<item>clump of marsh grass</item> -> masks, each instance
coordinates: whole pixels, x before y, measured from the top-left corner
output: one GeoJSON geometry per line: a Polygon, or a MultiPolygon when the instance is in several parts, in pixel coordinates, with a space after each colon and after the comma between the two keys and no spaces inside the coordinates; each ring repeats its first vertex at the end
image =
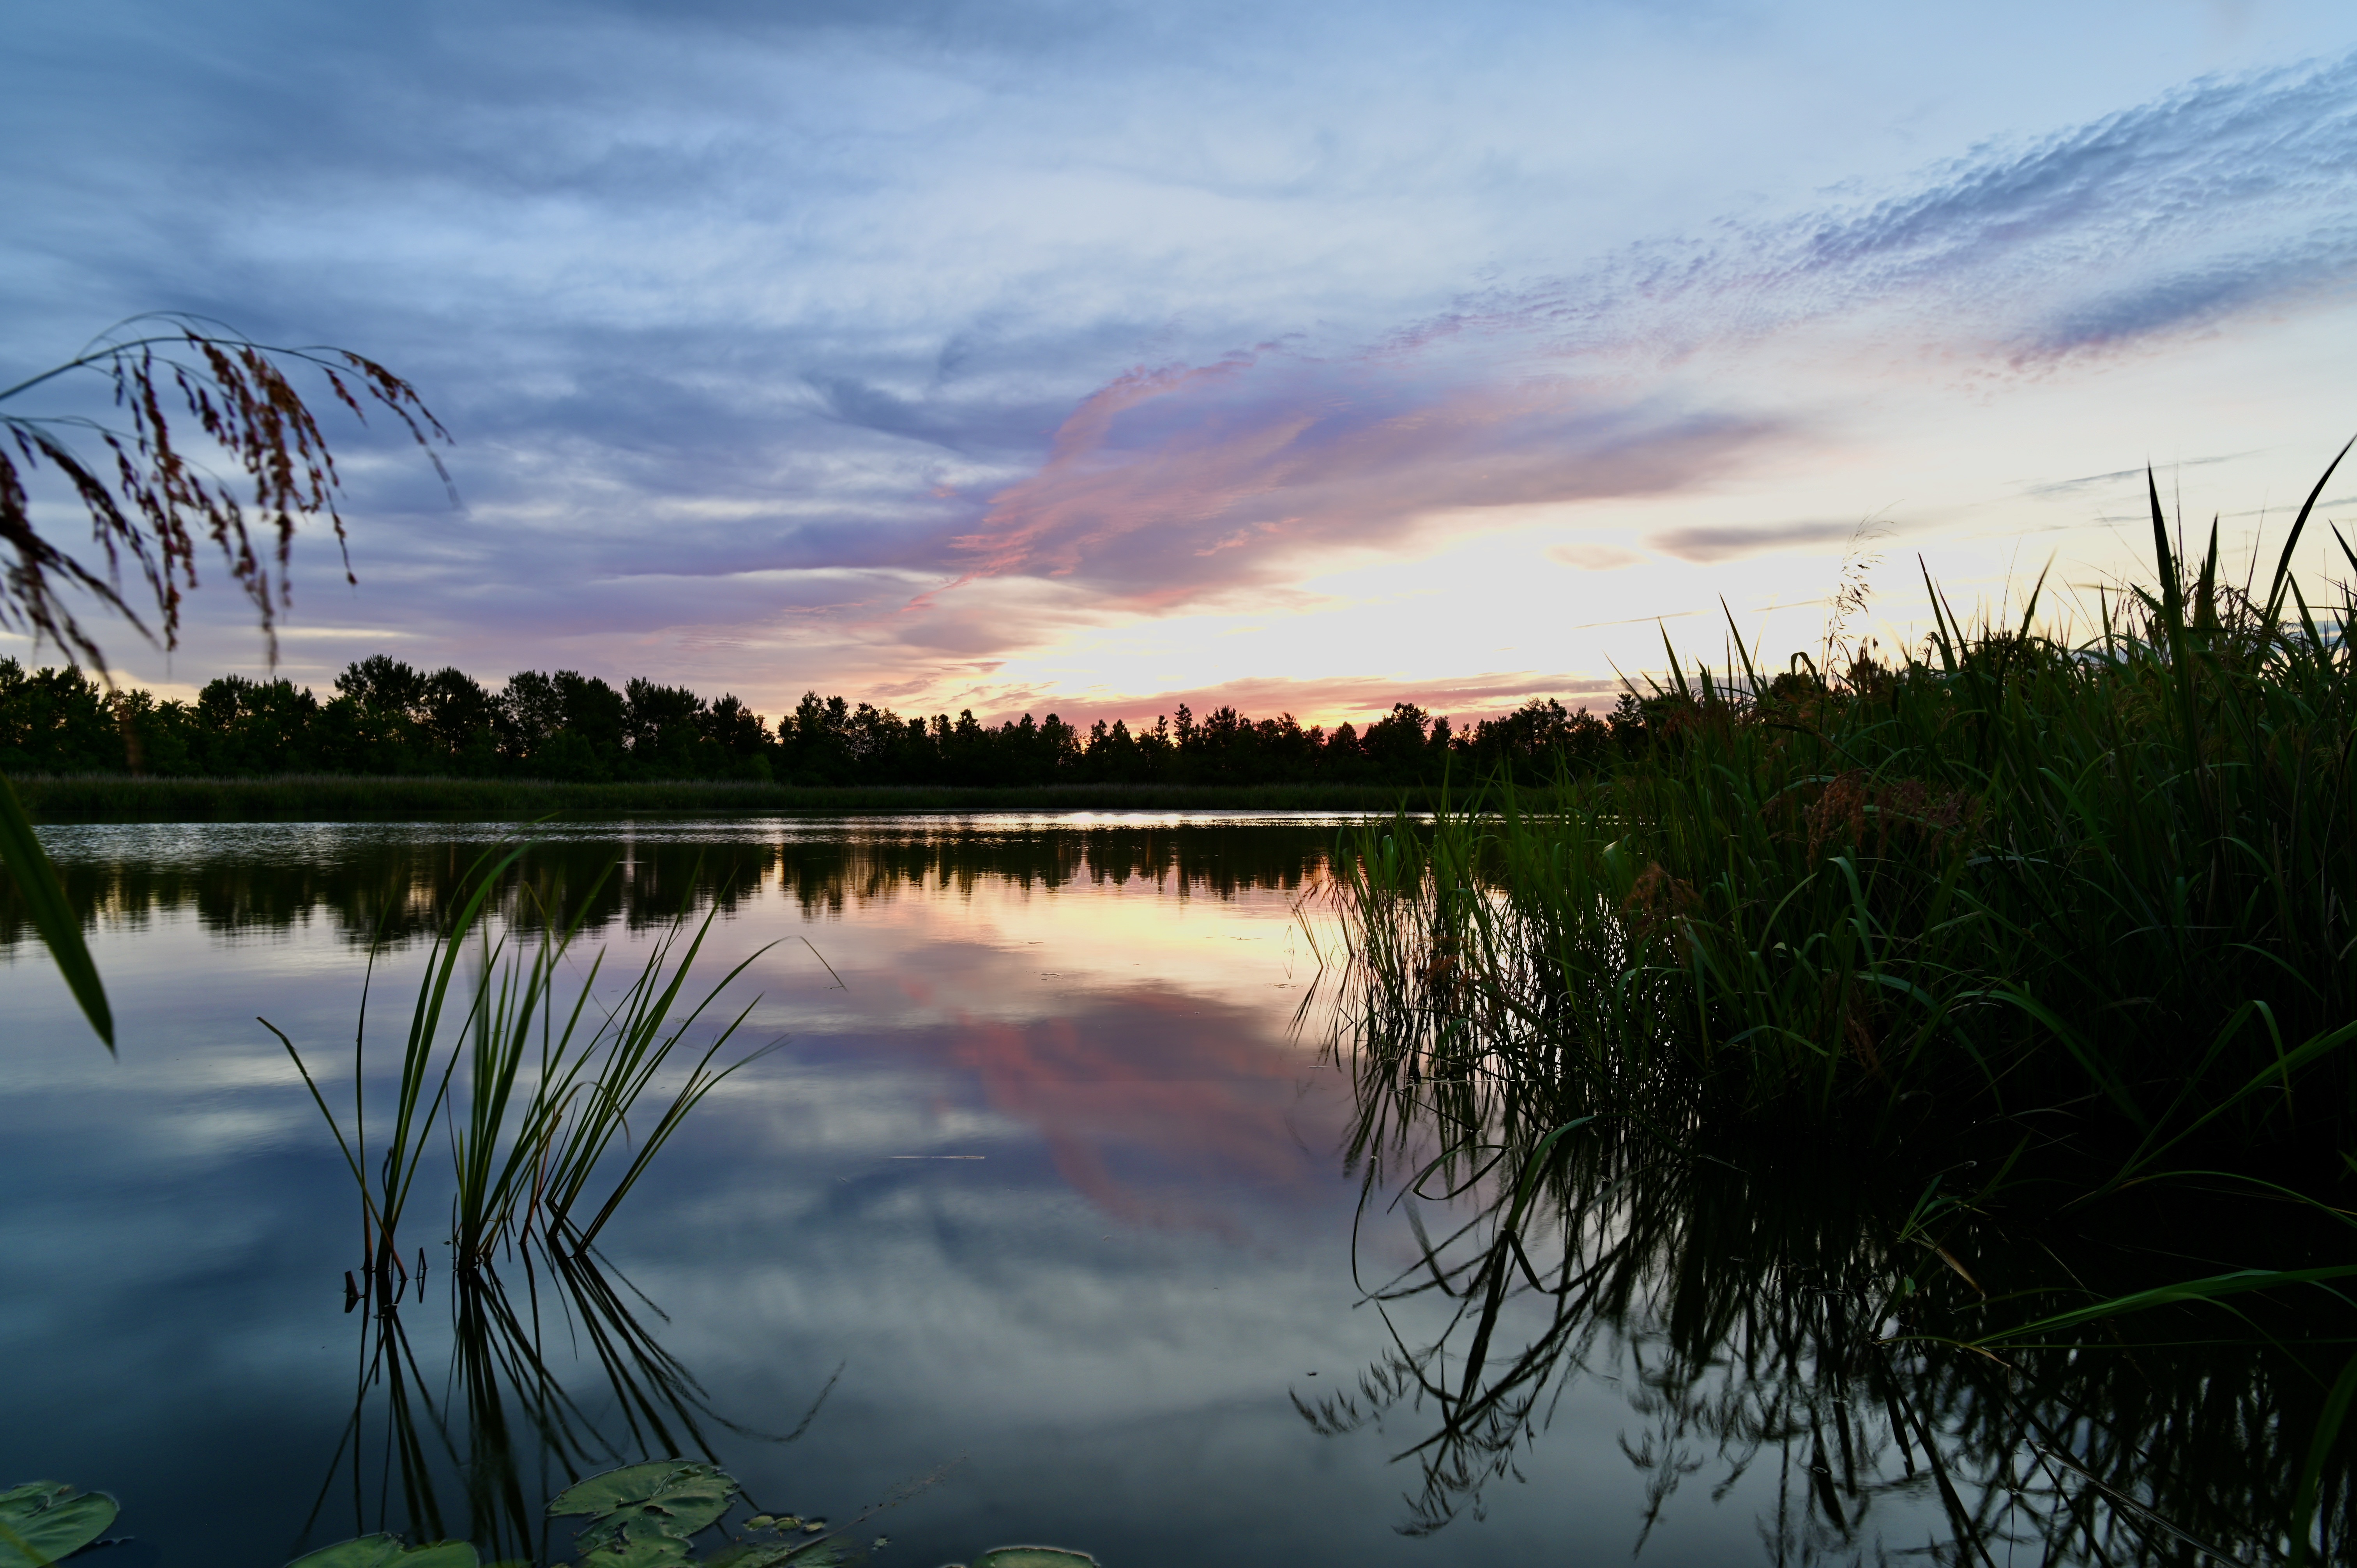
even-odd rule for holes
{"type": "Polygon", "coordinates": [[[1714,1117],[1771,1118],[1884,1143],[1925,1128],[1998,1124],[2103,1155],[2109,1182],[2136,1180],[2202,1146],[2332,1155],[2357,1119],[2357,654],[2343,634],[2357,614],[2351,584],[2312,604],[2289,565],[2325,482],[2319,479],[2263,585],[2222,577],[2215,528],[2199,558],[2185,558],[2151,489],[2155,575],[2101,597],[2091,635],[2072,641],[2040,619],[2038,590],[2015,623],[1967,626],[1931,583],[1936,626],[1917,657],[1763,671],[1738,643],[1727,671],[1690,665],[1671,650],[1667,676],[1644,696],[1647,742],[1595,774],[1539,792],[1499,789],[1434,821],[1371,825],[1341,846],[1339,886],[1351,938],[1355,1042],[1370,1069],[1458,1095],[1469,1125],[1500,1109],[1552,1122],[1606,1109],[1690,1133],[1714,1117]]]}
{"type": "Polygon", "coordinates": [[[292,1040],[261,1019],[285,1047],[341,1149],[362,1200],[363,1282],[383,1295],[409,1278],[398,1238],[439,1126],[452,1160],[451,1249],[462,1272],[487,1265],[501,1244],[540,1240],[554,1251],[585,1252],[669,1139],[706,1093],[753,1057],[715,1065],[759,997],[726,1019],[662,1110],[633,1136],[630,1120],[684,1042],[762,948],[695,998],[688,983],[717,908],[692,926],[683,910],[609,1007],[595,995],[606,954],[599,952],[567,1000],[559,983],[595,887],[568,918],[525,886],[517,899],[537,916],[535,936],[490,929],[490,899],[524,852],[518,848],[495,861],[487,854],[462,879],[444,929],[435,939],[409,1018],[393,1106],[372,1164],[365,1094],[367,987],[354,1043],[352,1121],[349,1136],[292,1040]],[[460,975],[461,959],[474,952],[471,980],[460,975]],[[625,1151],[629,1158],[618,1176],[609,1169],[625,1151]]]}

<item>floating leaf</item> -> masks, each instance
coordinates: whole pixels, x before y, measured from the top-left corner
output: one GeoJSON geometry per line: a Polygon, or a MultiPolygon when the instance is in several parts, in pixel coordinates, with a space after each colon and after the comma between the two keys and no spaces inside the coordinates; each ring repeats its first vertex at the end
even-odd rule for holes
{"type": "Polygon", "coordinates": [[[410,1547],[398,1536],[381,1534],[337,1543],[297,1560],[287,1568],[479,1568],[479,1555],[471,1543],[462,1541],[447,1541],[410,1547]]]}
{"type": "Polygon", "coordinates": [[[70,1486],[51,1482],[33,1482],[0,1493],[0,1568],[28,1568],[55,1562],[96,1540],[115,1519],[119,1506],[103,1494],[77,1494],[70,1486]]]}
{"type": "Polygon", "coordinates": [[[994,1549],[976,1558],[970,1568],[1098,1568],[1097,1560],[1085,1553],[1059,1548],[1037,1546],[1012,1546],[994,1549]]]}
{"type": "Polygon", "coordinates": [[[627,1505],[657,1501],[679,1487],[715,1484],[733,1495],[737,1483],[715,1466],[674,1458],[652,1461],[620,1467],[591,1477],[563,1491],[546,1506],[551,1517],[588,1514],[603,1514],[627,1505]]]}
{"type": "Polygon", "coordinates": [[[470,1542],[460,1541],[447,1541],[414,1548],[404,1553],[398,1561],[400,1568],[479,1568],[479,1561],[476,1549],[470,1542]]]}
{"type": "Polygon", "coordinates": [[[618,1516],[655,1521],[662,1533],[683,1541],[719,1520],[740,1487],[728,1474],[709,1464],[671,1459],[624,1466],[589,1478],[565,1490],[547,1506],[550,1516],[598,1515],[600,1526],[618,1516]]]}
{"type": "Polygon", "coordinates": [[[809,1541],[777,1540],[734,1544],[705,1560],[702,1568],[780,1568],[790,1563],[795,1568],[832,1568],[845,1562],[848,1554],[843,1543],[834,1540],[809,1541]]]}
{"type": "Polygon", "coordinates": [[[691,1562],[684,1541],[657,1531],[625,1533],[614,1536],[579,1558],[581,1568],[677,1568],[691,1562]]]}
{"type": "Polygon", "coordinates": [[[375,1534],[334,1543],[293,1561],[286,1568],[479,1568],[479,1556],[471,1542],[451,1540],[411,1548],[398,1535],[375,1534]]]}
{"type": "Polygon", "coordinates": [[[684,1563],[690,1556],[685,1535],[677,1530],[672,1519],[627,1507],[602,1517],[579,1533],[583,1562],[602,1568],[643,1568],[655,1563],[684,1563]]]}

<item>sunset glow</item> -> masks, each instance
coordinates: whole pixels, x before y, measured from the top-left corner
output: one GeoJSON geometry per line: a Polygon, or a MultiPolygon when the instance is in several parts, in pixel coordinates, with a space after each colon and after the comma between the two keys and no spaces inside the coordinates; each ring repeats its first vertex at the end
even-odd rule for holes
{"type": "MultiPolygon", "coordinates": [[[[373,651],[499,681],[520,667],[656,677],[780,713],[809,688],[916,713],[1146,719],[1180,703],[1359,723],[1404,699],[1469,719],[1544,694],[1592,704],[1678,651],[1718,664],[1738,635],[1772,662],[1820,645],[1843,558],[1871,557],[1872,625],[1846,628],[1897,646],[1920,637],[1926,571],[1960,604],[2001,607],[2051,562],[2072,605],[2133,566],[2145,464],[2194,527],[2218,513],[2237,559],[2357,425],[2357,22],[2343,5],[2003,5],[1933,21],[1861,5],[1467,7],[1439,25],[1426,7],[803,6],[408,7],[381,18],[280,16],[256,5],[71,7],[34,20],[5,64],[11,211],[0,354],[28,373],[141,310],[194,310],[274,341],[350,343],[408,375],[453,430],[459,509],[387,431],[340,434],[359,586],[348,590],[325,540],[299,550],[281,671],[313,685],[373,651]]],[[[124,675],[170,695],[263,659],[233,594],[196,595],[187,644],[171,660],[120,628],[106,648],[124,675]]],[[[2338,564],[2320,531],[2308,569],[2338,564]]]]}

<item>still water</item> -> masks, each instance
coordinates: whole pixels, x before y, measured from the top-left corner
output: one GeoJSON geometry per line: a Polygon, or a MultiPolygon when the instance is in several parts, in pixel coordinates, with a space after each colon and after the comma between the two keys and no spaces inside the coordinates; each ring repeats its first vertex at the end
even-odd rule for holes
{"type": "MultiPolygon", "coordinates": [[[[331,1101],[347,1108],[363,975],[378,934],[368,1088],[381,1104],[439,908],[499,830],[432,826],[77,827],[43,833],[93,929],[119,1023],[118,1058],[93,1041],[28,933],[1,917],[0,1360],[8,1387],[0,1485],[40,1476],[110,1491],[124,1504],[113,1563],[266,1564],[362,1530],[495,1538],[574,1476],[660,1454],[710,1455],[767,1509],[863,1520],[877,1563],[931,1568],[1010,1541],[1058,1541],[1122,1568],[1185,1563],[1733,1563],[1917,1552],[1948,1533],[1934,1477],[1840,1411],[1738,1411],[1759,1384],[1704,1356],[1671,1384],[1631,1311],[1565,1327],[1562,1292],[1506,1309],[1494,1345],[1554,1345],[1544,1367],[1446,1442],[1407,1366],[1450,1384],[1452,1296],[1396,1289],[1461,1217],[1445,1192],[1408,1202],[1350,1149],[1365,1108],[1331,1039],[1331,914],[1321,896],[1334,820],[1108,814],[614,825],[538,830],[530,865],[593,897],[579,950],[626,972],[678,912],[719,909],[699,974],[752,961],[727,994],[752,1010],[732,1047],[775,1047],[718,1087],[605,1230],[587,1275],[516,1259],[489,1285],[456,1291],[439,1257],[393,1316],[349,1309],[343,1277],[360,1261],[360,1207],[333,1139],[262,1015],[302,1047],[331,1101]]],[[[412,1209],[440,1213],[447,1184],[412,1209]]]]}

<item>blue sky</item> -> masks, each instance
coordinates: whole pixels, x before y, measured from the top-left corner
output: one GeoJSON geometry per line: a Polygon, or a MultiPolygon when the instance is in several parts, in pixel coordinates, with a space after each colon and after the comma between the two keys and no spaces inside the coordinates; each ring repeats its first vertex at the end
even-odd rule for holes
{"type": "MultiPolygon", "coordinates": [[[[130,5],[96,2],[20,17],[1,65],[0,370],[40,368],[138,310],[199,310],[274,341],[345,343],[409,375],[452,429],[460,510],[397,443],[341,428],[359,586],[348,590],[324,542],[298,550],[284,671],[320,685],[348,659],[382,650],[496,680],[522,666],[651,674],[780,708],[807,686],[921,710],[1147,715],[1182,699],[1336,719],[1409,697],[1469,716],[1544,692],[1577,699],[1660,661],[1663,632],[1716,660],[1729,611],[1771,658],[1820,642],[1839,564],[1869,523],[1878,635],[1905,639],[1921,599],[1917,554],[1963,599],[1996,604],[2048,562],[2080,592],[2133,567],[2141,465],[2238,543],[2296,499],[2357,420],[2357,11],[2328,4],[1985,5],[1940,17],[1890,5],[861,4],[130,5]]],[[[131,679],[179,683],[261,663],[261,643],[215,573],[171,661],[118,630],[107,647],[131,679]]]]}

